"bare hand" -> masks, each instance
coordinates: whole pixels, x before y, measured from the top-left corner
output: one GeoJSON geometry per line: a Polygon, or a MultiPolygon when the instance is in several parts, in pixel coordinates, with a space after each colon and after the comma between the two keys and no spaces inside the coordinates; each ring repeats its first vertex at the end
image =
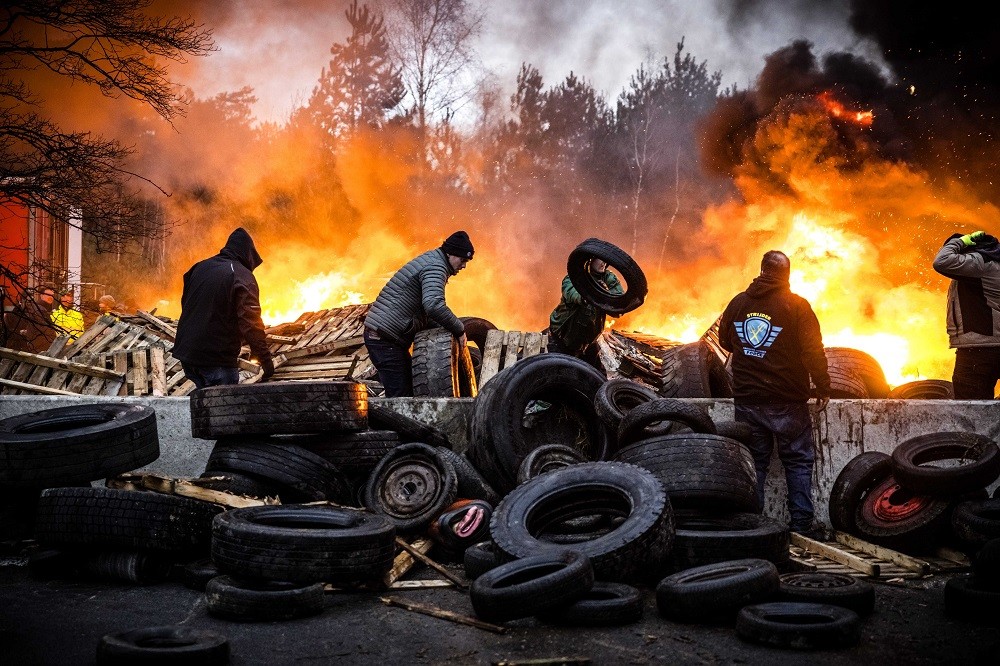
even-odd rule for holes
{"type": "Polygon", "coordinates": [[[468,343],[467,335],[463,331],[463,333],[457,340],[460,349],[461,348],[466,347],[468,343]]]}

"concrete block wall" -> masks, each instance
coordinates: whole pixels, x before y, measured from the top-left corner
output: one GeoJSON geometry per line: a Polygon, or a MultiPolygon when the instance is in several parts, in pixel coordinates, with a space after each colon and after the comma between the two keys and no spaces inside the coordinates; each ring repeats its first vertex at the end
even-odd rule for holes
{"type": "MultiPolygon", "coordinates": [[[[814,413],[813,423],[817,446],[814,474],[814,499],[818,520],[828,524],[828,498],[836,477],[847,462],[863,451],[878,451],[889,453],[902,441],[922,434],[951,431],[977,432],[1000,442],[1000,401],[888,400],[832,400],[825,412],[814,413]]],[[[214,442],[191,437],[189,398],[181,397],[9,396],[0,398],[0,419],[19,414],[70,405],[98,402],[122,402],[152,406],[156,410],[161,457],[143,470],[169,476],[198,476],[204,468],[214,442]]],[[[425,423],[432,424],[446,432],[459,452],[468,447],[470,425],[474,407],[474,399],[441,399],[403,398],[371,400],[425,423]]],[[[765,513],[786,521],[784,477],[777,457],[772,461],[765,502],[765,513]]],[[[715,422],[733,420],[733,400],[696,399],[690,401],[706,408],[715,422]]]]}

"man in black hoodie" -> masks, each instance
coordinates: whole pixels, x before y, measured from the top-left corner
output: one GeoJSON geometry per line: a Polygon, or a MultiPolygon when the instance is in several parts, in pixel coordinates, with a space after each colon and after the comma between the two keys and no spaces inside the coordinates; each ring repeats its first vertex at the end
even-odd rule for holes
{"type": "Polygon", "coordinates": [[[751,450],[754,458],[759,505],[763,508],[765,483],[775,440],[779,457],[785,469],[791,530],[817,537],[821,530],[813,526],[812,475],[815,447],[809,410],[810,378],[816,387],[817,405],[823,410],[829,401],[830,381],[818,319],[807,301],[789,290],[790,261],[783,252],[769,251],[763,255],[760,274],[747,289],[732,300],[722,315],[719,329],[720,345],[733,354],[732,363],[736,420],[750,424],[753,431],[751,450]]]}
{"type": "Polygon", "coordinates": [[[185,374],[199,387],[239,383],[238,358],[242,344],[246,343],[264,371],[262,379],[268,379],[274,371],[271,355],[267,346],[259,299],[259,288],[252,271],[263,262],[248,232],[241,227],[231,233],[224,248],[215,256],[197,263],[184,275],[181,312],[172,354],[181,361],[185,374]]]}

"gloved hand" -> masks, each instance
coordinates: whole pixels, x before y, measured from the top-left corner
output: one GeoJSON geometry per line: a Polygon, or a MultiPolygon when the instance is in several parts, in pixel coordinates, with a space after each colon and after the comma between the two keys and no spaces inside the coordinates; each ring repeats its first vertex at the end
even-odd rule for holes
{"type": "Polygon", "coordinates": [[[269,379],[274,374],[275,370],[273,360],[269,357],[259,360],[260,365],[263,370],[263,374],[260,381],[265,381],[269,379]]]}
{"type": "Polygon", "coordinates": [[[985,231],[980,230],[963,236],[962,235],[960,239],[965,246],[970,247],[976,245],[976,243],[983,239],[985,235],[985,231]]]}

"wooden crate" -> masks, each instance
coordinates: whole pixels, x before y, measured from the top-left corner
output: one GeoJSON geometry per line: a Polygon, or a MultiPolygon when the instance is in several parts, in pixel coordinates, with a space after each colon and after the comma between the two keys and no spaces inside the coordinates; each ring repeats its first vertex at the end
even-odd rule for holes
{"type": "Polygon", "coordinates": [[[945,549],[939,549],[935,556],[914,557],[861,539],[842,532],[835,532],[833,542],[822,542],[813,540],[796,533],[791,533],[790,558],[797,564],[807,569],[882,579],[898,578],[903,579],[927,577],[935,573],[968,570],[969,562],[962,554],[945,549]]]}
{"type": "Polygon", "coordinates": [[[285,326],[292,330],[300,331],[296,336],[270,336],[274,342],[270,345],[276,369],[272,380],[312,380],[323,379],[336,380],[355,379],[374,375],[374,370],[363,342],[364,319],[372,304],[361,304],[303,314],[293,323],[285,326]]]}
{"type": "Polygon", "coordinates": [[[8,349],[0,347],[0,394],[9,395],[23,394],[68,395],[80,394],[91,395],[118,395],[125,380],[124,374],[97,363],[84,363],[8,349]]]}
{"type": "Polygon", "coordinates": [[[479,388],[501,370],[510,366],[522,359],[546,352],[548,339],[547,335],[541,333],[516,331],[504,331],[496,329],[488,331],[485,348],[482,353],[482,364],[478,384],[479,388]]]}

